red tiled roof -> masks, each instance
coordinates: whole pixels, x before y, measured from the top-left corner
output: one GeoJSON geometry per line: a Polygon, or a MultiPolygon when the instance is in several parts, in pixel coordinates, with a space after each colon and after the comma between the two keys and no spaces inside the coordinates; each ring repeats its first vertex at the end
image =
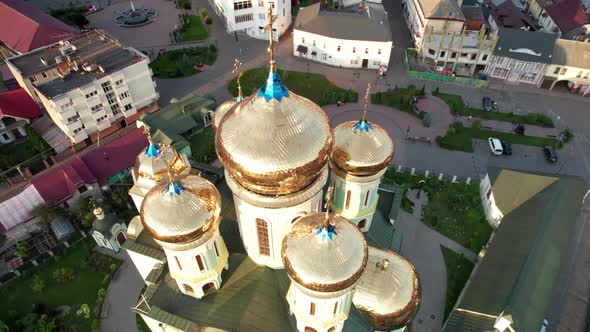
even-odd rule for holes
{"type": "Polygon", "coordinates": [[[105,184],[112,177],[122,171],[129,168],[134,165],[137,155],[149,144],[146,137],[141,129],[137,129],[120,138],[90,152],[82,157],[84,161],[88,166],[91,171],[96,177],[100,185],[105,184]]]}
{"type": "Polygon", "coordinates": [[[64,165],[48,171],[33,179],[32,183],[35,187],[43,199],[48,203],[58,204],[72,197],[79,186],[83,184],[93,184],[98,181],[93,175],[83,160],[78,157],[64,165]]]}
{"type": "Polygon", "coordinates": [[[42,115],[41,111],[36,103],[23,88],[1,93],[0,94],[0,119],[5,115],[7,116],[16,117],[29,120],[42,115]]]}
{"type": "Polygon", "coordinates": [[[566,33],[574,29],[583,25],[588,24],[588,20],[586,16],[580,0],[561,0],[546,7],[546,10],[557,26],[558,26],[562,33],[566,33]]]}
{"type": "Polygon", "coordinates": [[[26,53],[34,49],[51,44],[80,33],[77,29],[73,28],[50,16],[34,6],[22,0],[0,0],[0,40],[10,47],[21,53],[26,53]]]}

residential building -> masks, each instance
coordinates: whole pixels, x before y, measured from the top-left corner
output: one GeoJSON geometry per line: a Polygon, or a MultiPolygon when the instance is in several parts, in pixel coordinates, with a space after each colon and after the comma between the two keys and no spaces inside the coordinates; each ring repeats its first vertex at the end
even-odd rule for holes
{"type": "Polygon", "coordinates": [[[524,30],[529,31],[533,31],[538,30],[535,22],[529,16],[522,12],[521,8],[517,7],[512,0],[506,0],[498,5],[492,3],[484,4],[485,8],[489,11],[489,15],[487,21],[490,26],[491,30],[495,31],[500,27],[524,30]]]}
{"type": "Polygon", "coordinates": [[[0,93],[0,144],[7,144],[12,142],[19,138],[28,135],[25,129],[25,125],[29,124],[32,119],[42,116],[42,114],[38,106],[31,98],[24,89],[20,88],[15,90],[0,93]]]}
{"type": "Polygon", "coordinates": [[[0,61],[16,55],[27,53],[35,49],[52,44],[59,41],[79,34],[80,33],[77,29],[67,25],[45,13],[35,6],[28,2],[21,0],[0,0],[0,61]]]}
{"type": "Polygon", "coordinates": [[[566,34],[575,29],[588,24],[588,18],[587,18],[580,0],[560,0],[547,3],[545,8],[542,10],[538,20],[539,25],[542,27],[542,31],[554,33],[560,36],[566,34]]]}
{"type": "Polygon", "coordinates": [[[359,10],[352,9],[348,10],[324,10],[319,2],[310,6],[301,8],[297,16],[293,29],[293,54],[299,57],[339,67],[354,68],[366,68],[377,69],[383,66],[388,66],[393,43],[387,13],[381,4],[368,3],[359,10]]]}
{"type": "Polygon", "coordinates": [[[570,92],[586,96],[590,94],[590,43],[585,42],[568,40],[562,39],[558,39],[555,44],[551,63],[548,67],[545,76],[543,87],[552,89],[558,84],[562,83],[567,87],[570,92]]]}
{"type": "Polygon", "coordinates": [[[291,24],[292,19],[291,10],[291,0],[245,0],[241,1],[225,0],[209,0],[212,6],[220,17],[228,33],[235,33],[242,32],[253,38],[264,39],[268,38],[268,33],[265,29],[268,24],[267,15],[269,6],[272,6],[273,14],[276,18],[273,25],[274,36],[277,41],[280,36],[284,34],[291,24]]]}
{"type": "MultiPolygon", "coordinates": [[[[483,205],[488,219],[497,227],[489,243],[480,254],[482,258],[473,271],[443,328],[443,332],[486,331],[539,331],[551,307],[561,299],[564,276],[569,272],[568,266],[571,243],[576,234],[576,225],[587,186],[583,179],[551,174],[534,174],[504,169],[492,168],[480,184],[483,205]]],[[[555,326],[557,322],[549,321],[549,326],[555,326]]]]}
{"type": "Polygon", "coordinates": [[[66,135],[76,147],[82,147],[92,143],[134,122],[143,112],[155,110],[158,97],[148,64],[150,59],[133,48],[127,47],[100,31],[91,31],[10,59],[7,63],[16,80],[38,103],[42,104],[53,121],[66,135]]]}
{"type": "Polygon", "coordinates": [[[406,22],[412,36],[416,48],[420,49],[422,46],[422,40],[425,34],[426,29],[428,26],[432,27],[432,32],[438,32],[443,30],[458,33],[462,31],[465,18],[457,1],[451,0],[402,0],[402,6],[406,22]]]}
{"type": "Polygon", "coordinates": [[[213,113],[212,109],[215,103],[209,99],[190,94],[178,100],[174,98],[169,105],[157,112],[151,113],[145,113],[138,119],[137,126],[140,127],[146,125],[152,130],[152,137],[155,142],[169,145],[179,153],[185,155],[190,159],[192,156],[190,141],[191,137],[212,124],[213,113]]]}
{"type": "Polygon", "coordinates": [[[498,28],[498,41],[488,65],[485,69],[484,73],[491,79],[504,82],[508,84],[539,86],[542,82],[548,66],[552,60],[552,55],[557,35],[543,32],[533,32],[514,29],[498,28]]]}

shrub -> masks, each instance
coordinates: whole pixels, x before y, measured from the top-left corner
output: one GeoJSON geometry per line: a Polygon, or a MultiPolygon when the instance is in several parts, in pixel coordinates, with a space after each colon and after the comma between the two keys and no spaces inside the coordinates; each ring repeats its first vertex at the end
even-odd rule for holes
{"type": "Polygon", "coordinates": [[[208,12],[206,8],[200,8],[199,10],[199,14],[201,18],[206,19],[204,18],[208,17],[208,12]]]}
{"type": "Polygon", "coordinates": [[[205,18],[205,22],[207,25],[211,25],[212,23],[212,18],[208,16],[205,18]]]}
{"type": "Polygon", "coordinates": [[[44,290],[45,286],[45,282],[37,275],[35,275],[32,281],[31,288],[35,293],[40,293],[44,290]]]}
{"type": "Polygon", "coordinates": [[[209,51],[213,53],[216,53],[217,51],[216,46],[214,44],[210,44],[209,47],[209,51]]]}
{"type": "Polygon", "coordinates": [[[450,135],[455,135],[456,133],[456,128],[452,127],[454,128],[449,128],[447,131],[447,135],[452,136],[450,135]]]}
{"type": "Polygon", "coordinates": [[[64,283],[73,280],[75,277],[74,271],[72,269],[63,267],[57,269],[53,272],[53,276],[54,280],[58,283],[64,283]]]}

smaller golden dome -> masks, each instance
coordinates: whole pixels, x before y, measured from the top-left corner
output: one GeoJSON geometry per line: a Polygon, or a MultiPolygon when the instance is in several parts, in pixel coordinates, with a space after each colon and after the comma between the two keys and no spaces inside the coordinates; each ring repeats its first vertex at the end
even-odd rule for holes
{"type": "Polygon", "coordinates": [[[328,213],[326,223],[326,213],[315,213],[300,218],[293,226],[291,231],[284,239],[282,245],[282,257],[285,268],[290,278],[298,284],[310,290],[322,292],[334,292],[342,290],[354,285],[361,276],[366,267],[368,256],[367,243],[363,235],[355,225],[345,218],[336,214],[328,213]]]}
{"type": "Polygon", "coordinates": [[[180,155],[173,149],[165,149],[164,151],[159,147],[152,143],[137,156],[134,168],[134,172],[137,176],[158,182],[167,177],[166,159],[170,162],[171,168],[175,175],[187,174],[190,169],[190,165],[187,160],[180,155]],[[166,156],[160,156],[163,152],[166,156]]]}
{"type": "Polygon", "coordinates": [[[144,227],[156,240],[169,243],[187,243],[198,239],[213,226],[217,225],[220,217],[221,203],[220,195],[214,185],[208,181],[198,176],[189,175],[170,184],[164,181],[152,188],[143,200],[140,213],[144,227]]]}
{"type": "Polygon", "coordinates": [[[335,144],[331,156],[332,165],[349,174],[359,176],[365,176],[375,174],[387,167],[393,158],[394,150],[394,144],[388,133],[381,127],[373,123],[369,123],[364,117],[362,120],[346,122],[341,124],[334,129],[334,138],[335,144]]]}

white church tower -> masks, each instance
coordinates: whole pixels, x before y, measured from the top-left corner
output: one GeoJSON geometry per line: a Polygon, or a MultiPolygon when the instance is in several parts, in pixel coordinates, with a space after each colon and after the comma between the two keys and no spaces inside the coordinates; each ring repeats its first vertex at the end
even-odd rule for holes
{"type": "Polygon", "coordinates": [[[149,143],[148,147],[141,151],[137,157],[136,162],[132,171],[132,176],[134,183],[133,187],[128,191],[138,211],[139,211],[143,200],[145,196],[154,186],[167,177],[167,171],[166,160],[170,162],[172,170],[176,175],[188,175],[191,169],[190,164],[187,158],[184,154],[179,154],[172,148],[166,149],[165,153],[157,144],[152,141],[150,134],[150,128],[146,125],[144,128],[144,132],[147,136],[149,143]],[[167,155],[162,156],[163,152],[167,155]]]}
{"type": "Polygon", "coordinates": [[[379,195],[378,190],[380,181],[393,157],[394,151],[394,144],[387,132],[381,127],[373,123],[368,122],[366,114],[370,89],[369,85],[365,99],[365,106],[361,120],[342,123],[334,129],[334,148],[331,155],[330,162],[333,185],[335,189],[334,197],[330,209],[353,222],[364,232],[369,230],[373,216],[376,210],[379,195]]]}
{"type": "Polygon", "coordinates": [[[277,269],[283,268],[281,253],[281,243],[295,221],[302,216],[321,210],[322,189],[327,182],[328,174],[328,160],[333,144],[332,132],[327,116],[320,107],[311,101],[290,91],[283,85],[275,68],[273,49],[272,24],[268,24],[269,37],[270,70],[267,80],[257,92],[230,108],[220,121],[216,131],[216,149],[218,157],[224,167],[228,186],[232,190],[241,237],[248,255],[255,263],[277,269]]]}
{"type": "Polygon", "coordinates": [[[162,247],[166,255],[170,274],[176,281],[182,293],[199,299],[219,289],[222,282],[221,276],[222,270],[228,268],[228,251],[219,231],[221,204],[221,198],[215,186],[208,181],[198,176],[191,175],[177,179],[173,178],[171,171],[169,171],[169,181],[160,183],[152,188],[143,201],[140,214],[144,227],[162,247]]]}
{"type": "Polygon", "coordinates": [[[290,312],[295,315],[297,322],[297,331],[302,332],[314,331],[319,332],[341,332],[345,322],[348,317],[353,297],[353,289],[366,268],[368,256],[368,248],[367,243],[363,235],[355,225],[341,216],[330,213],[316,213],[301,218],[293,225],[293,229],[284,240],[282,253],[285,268],[291,280],[291,284],[286,297],[290,307],[290,312]]]}

